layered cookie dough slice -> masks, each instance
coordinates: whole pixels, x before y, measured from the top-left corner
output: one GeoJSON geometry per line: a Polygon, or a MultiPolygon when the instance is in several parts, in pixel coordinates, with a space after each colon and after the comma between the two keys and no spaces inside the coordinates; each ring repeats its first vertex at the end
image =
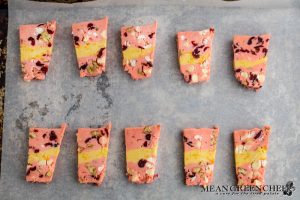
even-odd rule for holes
{"type": "Polygon", "coordinates": [[[152,24],[141,26],[126,26],[121,28],[122,56],[123,54],[123,66],[124,70],[130,74],[132,79],[136,80],[143,79],[151,77],[152,73],[154,59],[156,39],[157,21],[152,24]]]}
{"type": "Polygon", "coordinates": [[[267,160],[267,154],[269,137],[271,129],[270,126],[265,126],[262,128],[256,128],[249,130],[238,130],[234,131],[234,139],[235,157],[236,173],[238,181],[238,186],[255,186],[261,189],[264,185],[264,177],[267,160]]]}
{"type": "Polygon", "coordinates": [[[110,123],[100,128],[79,128],[77,133],[78,153],[78,178],[80,183],[93,183],[99,186],[103,181],[105,175],[107,158],[111,127],[110,123]]]}
{"type": "Polygon", "coordinates": [[[108,18],[106,17],[102,19],[94,21],[88,21],[84,22],[76,23],[72,25],[72,32],[77,59],[78,65],[80,72],[80,77],[92,76],[96,76],[101,75],[104,71],[105,73],[106,59],[107,33],[108,18]]]}
{"type": "Polygon", "coordinates": [[[20,39],[20,48],[21,64],[24,81],[30,81],[34,79],[40,80],[44,80],[48,71],[48,68],[51,60],[54,37],[56,30],[56,21],[53,20],[49,22],[40,24],[21,25],[19,29],[20,39]]]}
{"type": "Polygon", "coordinates": [[[125,131],[126,156],[127,168],[127,172],[128,180],[134,183],[141,184],[149,183],[153,182],[156,177],[158,176],[155,172],[155,168],[157,156],[157,152],[158,142],[160,135],[160,125],[154,125],[150,126],[131,128],[126,128],[125,131]]]}
{"type": "Polygon", "coordinates": [[[214,30],[215,29],[211,28],[206,30],[201,31],[189,32],[179,32],[177,35],[177,39],[178,53],[180,68],[181,73],[184,75],[184,80],[188,83],[195,83],[208,81],[210,77],[210,71],[212,48],[212,43],[214,36],[214,30]]]}
{"type": "Polygon", "coordinates": [[[61,143],[66,129],[68,124],[63,123],[60,128],[51,129],[49,128],[29,128],[29,142],[28,159],[26,175],[26,180],[30,182],[48,183],[52,181],[58,155],[59,155],[61,143]]]}
{"type": "Polygon", "coordinates": [[[266,34],[267,35],[249,36],[234,36],[233,42],[234,60],[234,71],[236,79],[244,86],[247,88],[256,90],[260,89],[263,85],[265,80],[266,72],[268,50],[270,35],[266,34]]]}
{"type": "Polygon", "coordinates": [[[191,186],[197,185],[205,187],[211,184],[213,179],[214,164],[215,160],[216,148],[217,139],[219,134],[219,128],[215,127],[216,128],[204,128],[196,129],[192,128],[184,129],[183,133],[184,151],[184,166],[185,174],[186,178],[185,179],[186,185],[191,186]]]}

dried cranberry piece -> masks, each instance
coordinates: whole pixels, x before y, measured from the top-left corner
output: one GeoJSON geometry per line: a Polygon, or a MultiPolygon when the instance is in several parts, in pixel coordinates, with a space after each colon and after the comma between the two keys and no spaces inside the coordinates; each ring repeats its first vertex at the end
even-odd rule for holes
{"type": "Polygon", "coordinates": [[[37,61],[36,63],[36,67],[37,66],[41,67],[45,65],[39,61],[37,61]]]}
{"type": "Polygon", "coordinates": [[[43,178],[43,175],[41,174],[40,173],[39,178],[43,178]]]}
{"type": "Polygon", "coordinates": [[[255,140],[259,138],[261,135],[262,134],[262,130],[260,130],[254,137],[255,140]]]}
{"type": "Polygon", "coordinates": [[[27,172],[26,175],[29,175],[31,171],[35,171],[36,170],[36,166],[32,167],[30,167],[27,172]]]}
{"type": "Polygon", "coordinates": [[[210,28],[210,30],[209,28],[210,32],[214,32],[215,31],[214,28],[210,28]]]}
{"type": "Polygon", "coordinates": [[[77,36],[75,36],[73,37],[75,45],[79,45],[79,42],[78,44],[79,40],[79,37],[77,36]]]}
{"type": "Polygon", "coordinates": [[[47,146],[51,146],[52,148],[53,144],[49,142],[44,144],[47,148],[47,146]]]}
{"type": "Polygon", "coordinates": [[[105,133],[108,137],[109,133],[108,128],[104,128],[105,133]]]}
{"type": "Polygon", "coordinates": [[[35,44],[35,39],[33,37],[29,37],[28,40],[29,41],[30,41],[32,46],[36,45],[35,44]]]}
{"type": "Polygon", "coordinates": [[[49,41],[48,46],[49,47],[53,46],[52,45],[49,41]]]}
{"type": "Polygon", "coordinates": [[[146,134],[145,136],[146,140],[150,140],[151,138],[151,134],[146,134]]]}
{"type": "Polygon", "coordinates": [[[195,41],[191,41],[191,42],[194,47],[198,45],[195,41]]]}
{"type": "Polygon", "coordinates": [[[37,27],[43,26],[45,24],[43,23],[39,24],[38,23],[37,27]]]}
{"type": "Polygon", "coordinates": [[[106,48],[101,48],[98,53],[97,56],[97,58],[101,58],[103,54],[103,52],[105,49],[106,48]]]}
{"type": "Polygon", "coordinates": [[[39,153],[40,150],[39,149],[35,149],[34,152],[35,153],[39,153]]]}
{"type": "Polygon", "coordinates": [[[128,36],[127,32],[124,32],[124,36],[127,37],[128,36]]]}
{"type": "Polygon", "coordinates": [[[38,130],[36,129],[32,130],[35,132],[38,132],[38,130]]]}
{"type": "Polygon", "coordinates": [[[187,137],[183,136],[183,141],[186,142],[187,142],[188,138],[187,140],[187,137]]]}
{"type": "Polygon", "coordinates": [[[46,136],[46,132],[45,135],[44,133],[42,137],[45,138],[46,136]]]}
{"type": "Polygon", "coordinates": [[[200,57],[199,53],[200,55],[200,50],[201,46],[197,46],[193,51],[192,54],[194,58],[199,58],[200,57]]]}
{"type": "Polygon", "coordinates": [[[209,47],[206,47],[202,50],[205,52],[209,47]]]}
{"type": "Polygon", "coordinates": [[[237,73],[241,72],[241,69],[236,69],[235,72],[237,73]]]}
{"type": "Polygon", "coordinates": [[[57,138],[57,136],[55,132],[53,131],[50,132],[50,138],[49,136],[50,141],[56,140],[57,138]]]}
{"type": "Polygon", "coordinates": [[[48,70],[48,67],[42,67],[41,70],[44,74],[46,74],[48,70]]]}
{"type": "Polygon", "coordinates": [[[128,47],[126,45],[122,45],[122,50],[125,51],[128,47]]]}
{"type": "Polygon", "coordinates": [[[197,173],[193,172],[189,174],[188,177],[191,178],[195,177],[197,175],[195,174],[197,173]]]}
{"type": "Polygon", "coordinates": [[[152,39],[155,33],[155,32],[152,33],[147,36],[151,39],[152,39]]]}
{"type": "Polygon", "coordinates": [[[89,23],[87,24],[88,30],[91,30],[95,28],[93,24],[94,23],[89,23]]]}
{"type": "Polygon", "coordinates": [[[258,43],[263,43],[263,38],[259,37],[258,38],[258,43]]]}
{"type": "Polygon", "coordinates": [[[266,55],[265,56],[267,55],[268,51],[268,49],[267,48],[263,48],[262,52],[266,55]]]}
{"type": "Polygon", "coordinates": [[[138,163],[138,166],[141,168],[143,168],[147,162],[148,161],[144,159],[140,159],[138,163]]]}
{"type": "Polygon", "coordinates": [[[85,70],[87,68],[88,64],[87,63],[83,64],[80,68],[80,70],[85,70]]]}
{"type": "Polygon", "coordinates": [[[147,147],[148,144],[146,140],[143,144],[144,147],[147,147]]]}
{"type": "Polygon", "coordinates": [[[247,43],[249,45],[253,44],[252,43],[252,40],[256,37],[250,37],[247,43]]]}
{"type": "Polygon", "coordinates": [[[141,46],[137,46],[139,47],[138,48],[143,49],[145,48],[141,46]]]}
{"type": "Polygon", "coordinates": [[[41,34],[38,34],[37,36],[37,40],[39,40],[41,36],[41,34]]]}
{"type": "Polygon", "coordinates": [[[48,34],[53,34],[55,32],[49,29],[47,29],[48,34]]]}

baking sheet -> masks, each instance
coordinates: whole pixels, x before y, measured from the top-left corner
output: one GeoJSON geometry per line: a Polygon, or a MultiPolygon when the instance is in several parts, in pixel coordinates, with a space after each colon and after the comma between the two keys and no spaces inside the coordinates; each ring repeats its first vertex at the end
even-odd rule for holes
{"type": "MultiPolygon", "coordinates": [[[[272,127],[272,134],[270,140],[268,156],[268,166],[265,178],[267,184],[284,184],[288,181],[293,181],[297,188],[290,199],[300,199],[299,186],[300,171],[299,150],[300,110],[298,81],[300,77],[300,33],[300,8],[270,9],[228,8],[174,5],[167,6],[151,5],[141,6],[127,5],[103,6],[101,2],[85,3],[73,5],[36,3],[17,0],[9,0],[8,52],[6,74],[5,118],[4,125],[2,171],[0,182],[0,199],[163,199],[229,199],[235,196],[219,196],[212,193],[204,193],[197,187],[185,187],[184,180],[181,130],[188,127],[210,127],[217,124],[221,131],[218,139],[214,181],[214,185],[235,185],[232,133],[235,129],[259,127],[269,123],[272,127]],[[135,185],[128,182],[125,175],[125,162],[124,127],[160,123],[162,127],[159,149],[157,168],[159,179],[150,185],[135,185]],[[44,22],[56,18],[58,25],[52,61],[46,80],[27,83],[22,80],[19,57],[18,25],[23,24],[44,22]],[[257,93],[247,90],[240,86],[233,76],[231,43],[233,34],[259,34],[269,32],[272,36],[270,46],[267,77],[264,87],[257,93]],[[101,18],[109,15],[107,73],[97,78],[79,78],[71,33],[71,23],[101,18]],[[27,158],[28,126],[59,127],[62,122],[67,122],[69,126],[64,138],[53,181],[49,185],[27,183],[24,178],[27,158]],[[78,127],[94,127],[111,120],[113,125],[105,182],[101,187],[78,184],[77,179],[76,131],[78,127]],[[122,69],[121,60],[120,29],[121,25],[142,24],[152,22],[158,20],[157,45],[153,77],[147,80],[134,82],[122,69]],[[216,31],[213,48],[211,80],[204,84],[189,85],[184,82],[178,66],[175,35],[179,31],[204,29],[214,25],[216,31]]],[[[234,197],[238,199],[283,199],[282,195],[274,196],[247,195],[234,197]]]]}

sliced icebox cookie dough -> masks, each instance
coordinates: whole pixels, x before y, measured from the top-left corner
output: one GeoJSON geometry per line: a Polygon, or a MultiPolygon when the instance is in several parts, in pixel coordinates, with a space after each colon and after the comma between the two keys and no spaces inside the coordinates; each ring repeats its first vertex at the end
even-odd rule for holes
{"type": "Polygon", "coordinates": [[[143,79],[151,77],[154,65],[154,61],[156,42],[157,23],[156,21],[152,24],[141,26],[125,26],[121,28],[121,41],[122,45],[123,65],[124,70],[130,74],[132,79],[137,80],[143,79]]]}
{"type": "Polygon", "coordinates": [[[20,45],[21,67],[23,75],[23,79],[28,82],[34,79],[40,80],[44,80],[48,71],[49,66],[52,56],[52,52],[54,40],[54,36],[56,31],[56,21],[53,20],[46,23],[38,24],[21,25],[19,28],[20,45]]]}
{"type": "Polygon", "coordinates": [[[184,153],[184,163],[185,179],[186,185],[191,186],[199,185],[205,187],[211,184],[213,179],[213,176],[215,159],[217,140],[219,133],[219,128],[216,127],[212,128],[198,128],[200,129],[190,128],[184,129],[183,133],[184,153]]]}
{"type": "Polygon", "coordinates": [[[249,89],[258,90],[262,87],[265,81],[267,64],[268,56],[267,58],[268,52],[268,48],[271,35],[265,34],[265,35],[249,36],[243,36],[235,35],[233,41],[234,63],[234,71],[236,79],[244,86],[249,89]]]}
{"type": "Polygon", "coordinates": [[[61,143],[66,129],[68,124],[63,123],[60,128],[29,128],[29,138],[28,159],[26,173],[26,180],[29,182],[50,183],[52,180],[57,160],[60,150],[61,143]]]}
{"type": "Polygon", "coordinates": [[[79,128],[77,133],[78,153],[78,179],[80,183],[90,183],[95,184],[99,186],[103,182],[106,170],[108,151],[109,142],[110,138],[111,127],[111,123],[110,123],[100,128],[79,128]]]}
{"type": "Polygon", "coordinates": [[[239,186],[254,186],[261,190],[262,190],[265,183],[264,176],[266,168],[267,160],[267,155],[269,138],[271,131],[271,126],[265,126],[262,128],[255,128],[248,130],[238,130],[234,131],[234,142],[236,173],[239,186]]]}
{"type": "Polygon", "coordinates": [[[160,125],[150,125],[152,126],[138,127],[126,128],[125,131],[126,158],[127,168],[127,175],[129,181],[137,184],[142,184],[151,183],[159,176],[155,172],[156,163],[157,157],[157,151],[158,143],[160,135],[160,125]]]}
{"type": "Polygon", "coordinates": [[[214,36],[214,28],[204,30],[200,31],[178,32],[177,37],[178,57],[180,66],[180,70],[184,77],[184,80],[189,84],[208,81],[210,78],[211,56],[212,54],[212,43],[214,36]]]}
{"type": "Polygon", "coordinates": [[[108,16],[100,20],[88,21],[72,24],[72,32],[74,43],[77,59],[78,66],[80,74],[80,77],[88,77],[101,75],[106,69],[106,54],[107,42],[107,38],[108,16]]]}

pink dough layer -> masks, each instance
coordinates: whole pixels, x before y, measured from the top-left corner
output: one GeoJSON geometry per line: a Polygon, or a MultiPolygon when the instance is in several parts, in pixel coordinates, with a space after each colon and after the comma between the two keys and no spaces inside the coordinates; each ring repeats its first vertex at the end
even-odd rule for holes
{"type": "MultiPolygon", "coordinates": [[[[54,20],[43,24],[39,24],[21,25],[19,29],[20,43],[21,48],[21,54],[25,52],[22,49],[25,47],[30,47],[36,50],[40,48],[44,48],[49,49],[48,53],[40,56],[42,57],[38,57],[32,56],[35,58],[28,60],[21,60],[22,71],[23,73],[23,77],[25,81],[30,81],[34,79],[40,80],[44,80],[49,67],[50,61],[51,61],[53,45],[54,41],[54,37],[56,30],[56,22],[54,20]]],[[[30,51],[26,53],[31,54],[30,51]]]]}
{"type": "Polygon", "coordinates": [[[179,62],[180,62],[180,58],[182,54],[189,53],[196,59],[206,54],[209,54],[209,57],[203,63],[187,64],[180,63],[180,71],[184,76],[185,81],[188,83],[207,82],[210,78],[211,55],[212,53],[212,43],[214,36],[214,30],[215,29],[211,28],[206,30],[201,31],[187,32],[178,32],[177,37],[178,52],[179,62]]]}
{"type": "MultiPolygon", "coordinates": [[[[60,150],[61,143],[64,135],[67,124],[62,124],[60,129],[38,128],[29,128],[29,147],[28,154],[34,154],[32,155],[40,154],[46,151],[56,149],[60,150]]],[[[28,162],[26,172],[26,180],[30,182],[50,183],[52,180],[56,164],[57,156],[51,156],[45,160],[37,160],[31,163],[28,162]]]]}
{"type": "MultiPolygon", "coordinates": [[[[79,128],[77,135],[78,151],[78,155],[82,153],[90,153],[104,149],[108,149],[111,129],[111,125],[110,123],[100,128],[79,128]]],[[[106,167],[107,156],[99,156],[97,159],[82,163],[78,163],[78,178],[80,183],[93,183],[100,186],[103,181],[105,175],[106,167]]]]}
{"type": "MultiPolygon", "coordinates": [[[[106,17],[100,20],[99,20],[76,23],[72,25],[72,33],[74,41],[75,48],[83,45],[87,45],[91,43],[96,43],[105,40],[105,44],[106,46],[107,35],[108,17],[106,17]]],[[[97,76],[105,72],[106,66],[106,47],[101,47],[97,53],[93,55],[90,55],[86,57],[77,57],[78,66],[80,71],[80,77],[91,76],[97,76]],[[92,66],[93,65],[96,67],[92,70],[88,70],[88,66],[92,66]]]]}
{"type": "MultiPolygon", "coordinates": [[[[262,59],[267,58],[269,42],[271,36],[266,34],[267,35],[249,36],[234,36],[233,43],[234,58],[234,62],[239,61],[247,61],[254,62],[262,59]]],[[[247,68],[243,66],[234,66],[235,70],[235,76],[238,81],[243,85],[248,88],[256,90],[260,89],[263,85],[265,80],[267,63],[267,59],[264,63],[255,65],[247,68]]]]}
{"type": "MultiPolygon", "coordinates": [[[[214,160],[216,148],[216,144],[219,133],[219,128],[215,127],[216,128],[206,128],[194,129],[192,128],[184,129],[183,133],[184,143],[184,153],[187,153],[193,150],[200,151],[198,152],[207,151],[212,151],[210,153],[214,160]]],[[[202,161],[198,163],[185,164],[184,168],[186,176],[186,185],[191,186],[198,185],[205,186],[210,185],[213,179],[214,161],[212,163],[209,161],[202,161]]]]}
{"type": "Polygon", "coordinates": [[[136,80],[143,79],[151,77],[152,73],[154,60],[156,40],[157,22],[148,25],[140,26],[125,26],[121,28],[121,37],[123,56],[123,65],[124,71],[126,71],[130,74],[132,79],[136,80]],[[133,48],[142,50],[146,50],[150,48],[154,49],[145,55],[141,55],[137,58],[130,60],[124,59],[124,52],[128,50],[129,48],[133,48]]]}

